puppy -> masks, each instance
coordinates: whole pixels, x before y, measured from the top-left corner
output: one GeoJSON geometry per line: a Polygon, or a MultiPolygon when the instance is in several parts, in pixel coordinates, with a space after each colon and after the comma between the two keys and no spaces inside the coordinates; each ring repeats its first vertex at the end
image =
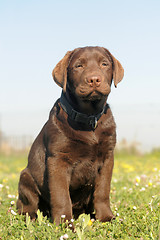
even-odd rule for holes
{"type": "Polygon", "coordinates": [[[31,148],[28,159],[28,165],[21,173],[19,183],[19,197],[17,203],[17,207],[19,214],[24,214],[28,213],[32,219],[35,219],[38,208],[53,219],[59,225],[61,216],[65,214],[65,220],[69,220],[74,217],[77,218],[81,213],[92,214],[95,210],[95,218],[103,222],[111,220],[114,216],[110,208],[110,201],[109,197],[112,172],[114,161],[114,150],[116,142],[116,126],[109,106],[106,102],[111,89],[112,79],[115,86],[122,80],[124,73],[123,68],[118,60],[106,49],[102,47],[85,47],[69,51],[59,63],[55,67],[52,74],[55,81],[62,89],[61,97],[57,100],[50,113],[48,120],[35,140],[31,148]]]}

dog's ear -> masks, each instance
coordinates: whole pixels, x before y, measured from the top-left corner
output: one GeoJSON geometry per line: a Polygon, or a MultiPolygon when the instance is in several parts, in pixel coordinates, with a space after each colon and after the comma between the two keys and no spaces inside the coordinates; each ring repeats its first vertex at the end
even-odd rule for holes
{"type": "Polygon", "coordinates": [[[123,78],[124,74],[124,70],[120,62],[111,54],[113,61],[113,78],[115,87],[117,87],[117,85],[123,78]]]}
{"type": "Polygon", "coordinates": [[[67,69],[71,55],[73,51],[68,51],[65,56],[64,56],[62,60],[60,60],[53,70],[52,73],[53,78],[54,80],[57,84],[58,85],[63,88],[63,91],[66,91],[67,77],[67,69]]]}
{"type": "Polygon", "coordinates": [[[122,66],[118,60],[105,48],[103,48],[111,58],[113,62],[113,78],[115,87],[117,87],[117,85],[123,78],[124,74],[124,70],[122,66]]]}

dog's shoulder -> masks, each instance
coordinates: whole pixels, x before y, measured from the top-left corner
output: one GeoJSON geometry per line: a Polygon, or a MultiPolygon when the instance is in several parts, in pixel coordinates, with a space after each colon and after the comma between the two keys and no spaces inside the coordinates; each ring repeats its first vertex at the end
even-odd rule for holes
{"type": "Polygon", "coordinates": [[[57,99],[57,100],[54,105],[50,111],[49,115],[49,119],[50,121],[50,117],[51,119],[52,117],[57,115],[59,113],[60,109],[60,99],[57,99]]]}
{"type": "Polygon", "coordinates": [[[113,114],[112,115],[112,111],[109,105],[110,104],[106,104],[106,105],[104,109],[104,113],[101,118],[100,120],[100,124],[101,124],[103,129],[106,129],[106,131],[111,128],[114,130],[115,130],[116,126],[116,125],[113,114]]]}

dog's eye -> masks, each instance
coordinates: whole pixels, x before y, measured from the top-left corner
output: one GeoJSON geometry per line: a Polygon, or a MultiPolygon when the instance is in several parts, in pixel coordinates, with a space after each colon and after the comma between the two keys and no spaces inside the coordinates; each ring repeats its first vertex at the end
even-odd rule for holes
{"type": "Polygon", "coordinates": [[[108,67],[108,63],[106,62],[102,62],[102,66],[106,67],[107,65],[108,67]]]}
{"type": "Polygon", "coordinates": [[[82,68],[84,66],[82,64],[78,64],[77,63],[76,68],[82,68]]]}

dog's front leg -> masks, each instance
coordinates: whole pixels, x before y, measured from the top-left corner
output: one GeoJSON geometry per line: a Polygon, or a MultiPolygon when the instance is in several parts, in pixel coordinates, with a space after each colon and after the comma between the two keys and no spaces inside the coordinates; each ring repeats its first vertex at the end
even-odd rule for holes
{"type": "Polygon", "coordinates": [[[102,168],[96,179],[94,197],[94,207],[96,211],[96,219],[97,219],[103,222],[110,221],[114,216],[110,208],[110,201],[109,196],[110,192],[110,188],[112,173],[114,162],[113,152],[110,157],[107,159],[106,159],[102,168]]]}
{"type": "Polygon", "coordinates": [[[49,157],[47,161],[48,173],[48,180],[50,195],[50,200],[51,210],[52,220],[57,224],[61,223],[60,222],[61,216],[64,215],[65,220],[70,220],[72,217],[72,205],[69,192],[69,185],[70,179],[69,168],[68,164],[64,161],[58,158],[49,157]]]}

